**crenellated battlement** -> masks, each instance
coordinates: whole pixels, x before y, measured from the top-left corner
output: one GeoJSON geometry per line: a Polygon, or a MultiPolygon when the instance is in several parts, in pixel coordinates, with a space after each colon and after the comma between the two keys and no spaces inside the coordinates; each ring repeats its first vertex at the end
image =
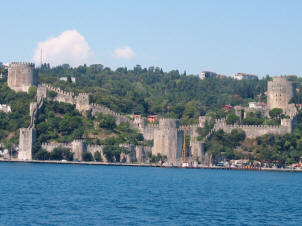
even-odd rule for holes
{"type": "Polygon", "coordinates": [[[73,98],[74,96],[75,98],[75,94],[73,92],[69,92],[62,90],[59,88],[53,87],[47,84],[43,83],[40,85],[43,86],[50,90],[57,92],[59,94],[69,96],[73,98]]]}
{"type": "Polygon", "coordinates": [[[20,128],[20,131],[25,132],[30,132],[34,129],[32,128],[20,128]]]}
{"type": "Polygon", "coordinates": [[[132,120],[126,116],[125,116],[113,111],[107,107],[105,106],[93,103],[89,105],[92,111],[92,114],[96,114],[98,112],[111,115],[115,117],[117,121],[117,125],[118,124],[121,122],[127,122],[131,123],[134,121],[132,120]]]}
{"type": "Polygon", "coordinates": [[[281,125],[236,125],[238,124],[232,125],[227,125],[225,119],[221,119],[215,120],[215,122],[214,129],[217,130],[221,129],[226,132],[229,133],[234,129],[239,129],[243,130],[248,138],[255,138],[259,136],[262,136],[266,134],[273,134],[282,135],[287,133],[291,133],[293,128],[293,120],[295,119],[290,119],[284,118],[286,119],[281,119],[281,125]]]}
{"type": "Polygon", "coordinates": [[[62,146],[66,146],[71,147],[72,143],[46,143],[48,142],[44,143],[41,144],[43,148],[43,146],[55,147],[62,146]]]}
{"type": "Polygon", "coordinates": [[[179,126],[180,124],[178,119],[164,118],[160,118],[159,121],[159,128],[164,129],[175,129],[179,128],[179,126]]]}
{"type": "Polygon", "coordinates": [[[29,62],[11,62],[9,65],[9,67],[33,67],[34,69],[35,65],[36,64],[29,62]]]}
{"type": "Polygon", "coordinates": [[[87,144],[87,149],[97,149],[98,148],[102,149],[106,146],[104,145],[99,145],[89,144],[88,146],[87,144]]]}
{"type": "Polygon", "coordinates": [[[147,124],[147,127],[152,128],[159,128],[159,124],[147,124]]]}
{"type": "Polygon", "coordinates": [[[179,129],[183,130],[192,129],[199,127],[201,126],[198,124],[193,124],[191,125],[184,125],[179,127],[179,129]]]}

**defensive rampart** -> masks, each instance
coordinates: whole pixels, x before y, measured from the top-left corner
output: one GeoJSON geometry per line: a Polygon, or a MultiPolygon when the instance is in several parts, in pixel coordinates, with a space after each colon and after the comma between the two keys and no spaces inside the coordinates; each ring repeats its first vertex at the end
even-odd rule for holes
{"type": "Polygon", "coordinates": [[[103,146],[101,145],[87,145],[85,142],[85,141],[77,139],[78,140],[74,140],[70,143],[44,143],[42,144],[42,148],[49,152],[53,151],[56,148],[65,148],[69,149],[73,154],[74,152],[74,160],[78,160],[81,161],[82,159],[82,155],[84,151],[90,152],[94,157],[95,152],[99,151],[102,157],[102,159],[104,159],[103,150],[103,146]]]}
{"type": "Polygon", "coordinates": [[[232,133],[230,132],[234,129],[239,129],[243,130],[246,134],[246,137],[250,138],[254,138],[268,134],[284,135],[284,134],[293,132],[292,131],[292,120],[290,119],[285,120],[284,123],[280,123],[282,124],[277,126],[271,125],[227,125],[225,119],[219,119],[221,120],[216,120],[216,122],[214,128],[216,131],[220,129],[227,133],[232,133]]]}
{"type": "MultiPolygon", "coordinates": [[[[74,160],[77,160],[82,161],[82,156],[83,152],[90,152],[94,157],[94,154],[98,151],[101,155],[101,157],[103,161],[107,161],[103,151],[104,147],[103,145],[87,145],[84,140],[75,140],[70,143],[44,143],[42,144],[42,148],[49,152],[53,151],[56,148],[65,148],[69,149],[73,154],[74,152],[74,160]]],[[[146,162],[146,155],[148,152],[152,152],[152,147],[135,145],[129,144],[122,144],[119,146],[127,148],[130,152],[126,154],[124,153],[121,154],[121,162],[124,162],[123,161],[128,163],[137,162],[139,163],[146,162]]]]}
{"type": "Polygon", "coordinates": [[[133,162],[142,163],[147,161],[147,153],[152,153],[152,147],[147,146],[143,146],[130,144],[122,144],[121,147],[124,147],[128,149],[130,153],[126,157],[126,162],[131,163],[129,162],[133,162]]]}
{"type": "Polygon", "coordinates": [[[119,124],[122,122],[127,122],[131,124],[133,126],[132,120],[126,116],[115,112],[105,106],[93,103],[91,105],[89,102],[89,94],[83,93],[78,94],[80,95],[76,95],[72,92],[67,92],[62,90],[58,88],[53,87],[47,84],[41,84],[38,88],[38,96],[45,96],[49,97],[48,92],[49,90],[53,91],[57,93],[57,96],[52,99],[55,101],[72,104],[75,105],[76,109],[80,111],[81,112],[89,110],[91,110],[92,115],[94,115],[97,113],[102,113],[111,115],[116,119],[116,123],[119,124]]]}
{"type": "Polygon", "coordinates": [[[57,93],[57,95],[52,99],[55,101],[67,103],[75,105],[77,110],[81,111],[79,112],[90,110],[89,97],[89,95],[85,93],[81,93],[78,95],[76,95],[72,92],[67,92],[62,90],[43,83],[44,84],[39,85],[37,94],[38,93],[39,95],[37,96],[44,95],[49,98],[48,91],[53,91],[57,93]]]}
{"type": "Polygon", "coordinates": [[[90,107],[92,111],[92,115],[95,115],[97,113],[101,113],[111,115],[116,119],[116,123],[119,125],[122,122],[127,122],[133,125],[132,120],[126,116],[120,114],[115,112],[108,108],[104,106],[98,104],[94,104],[94,103],[90,105],[90,107]]]}

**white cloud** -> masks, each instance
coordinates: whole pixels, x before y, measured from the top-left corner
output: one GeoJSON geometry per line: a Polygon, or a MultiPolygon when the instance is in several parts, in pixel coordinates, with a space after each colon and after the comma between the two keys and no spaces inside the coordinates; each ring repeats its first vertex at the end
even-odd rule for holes
{"type": "Polygon", "coordinates": [[[40,64],[40,60],[41,50],[42,48],[42,61],[45,63],[49,63],[53,66],[60,65],[66,63],[72,66],[77,66],[83,64],[87,64],[91,63],[93,56],[93,52],[91,51],[89,46],[85,39],[78,31],[74,30],[66,30],[58,36],[47,39],[49,40],[43,41],[38,43],[33,59],[37,64],[40,64]]]}
{"type": "Polygon", "coordinates": [[[135,56],[135,52],[129,47],[127,46],[123,46],[125,47],[116,48],[114,51],[114,55],[116,58],[125,59],[129,59],[127,60],[131,59],[135,56]]]}

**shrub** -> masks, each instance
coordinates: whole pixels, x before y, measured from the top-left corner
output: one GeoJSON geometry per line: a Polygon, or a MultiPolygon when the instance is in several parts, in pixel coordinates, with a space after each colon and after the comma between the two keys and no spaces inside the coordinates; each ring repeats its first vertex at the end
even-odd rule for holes
{"type": "Polygon", "coordinates": [[[91,153],[89,152],[83,152],[82,155],[82,160],[88,162],[89,161],[93,161],[93,157],[91,153]]]}

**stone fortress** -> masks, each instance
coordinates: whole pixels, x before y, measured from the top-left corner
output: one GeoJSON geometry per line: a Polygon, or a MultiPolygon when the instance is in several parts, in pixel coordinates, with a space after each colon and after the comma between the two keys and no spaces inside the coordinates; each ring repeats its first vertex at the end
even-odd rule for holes
{"type": "MultiPolygon", "coordinates": [[[[198,128],[203,128],[205,124],[210,118],[205,116],[200,116],[198,125],[180,126],[178,119],[159,118],[159,124],[148,124],[146,118],[140,116],[133,119],[130,117],[115,112],[104,106],[89,102],[89,94],[84,93],[77,95],[71,92],[64,91],[46,84],[39,84],[37,90],[37,102],[30,104],[30,110],[31,122],[29,128],[20,128],[19,147],[18,159],[23,160],[32,160],[32,148],[33,144],[36,140],[35,119],[39,113],[39,109],[43,106],[44,100],[49,98],[55,101],[73,104],[78,111],[83,112],[90,110],[94,115],[98,112],[111,115],[115,117],[117,124],[124,122],[128,122],[132,128],[138,129],[143,135],[145,140],[153,140],[153,147],[145,146],[138,146],[127,144],[120,145],[130,150],[128,154],[121,153],[121,162],[132,162],[143,163],[147,160],[146,156],[151,154],[155,155],[159,154],[168,158],[166,164],[171,165],[179,165],[184,161],[192,163],[197,162],[205,164],[211,164],[211,158],[205,150],[205,141],[216,131],[220,129],[228,133],[235,129],[240,129],[244,130],[248,138],[253,138],[267,134],[277,134],[281,135],[292,132],[295,122],[297,111],[294,105],[288,103],[295,96],[295,88],[294,84],[288,81],[286,77],[275,77],[268,83],[267,100],[268,104],[265,113],[274,108],[282,108],[288,117],[281,120],[281,125],[277,126],[261,125],[262,126],[239,125],[227,125],[224,119],[216,120],[214,127],[202,141],[198,140],[198,128]],[[190,137],[190,143],[184,148],[185,135],[190,137]],[[54,91],[57,95],[53,97],[48,96],[50,91],[54,91]]],[[[57,147],[64,147],[70,149],[74,154],[74,159],[81,161],[83,152],[90,152],[93,154],[97,151],[101,152],[102,160],[106,159],[103,153],[103,145],[87,145],[84,140],[75,140],[69,144],[59,143],[43,143],[41,147],[50,152],[57,147]]],[[[35,85],[34,73],[30,73],[35,71],[33,64],[16,63],[12,63],[10,67],[14,68],[18,65],[24,65],[31,68],[31,72],[26,75],[33,79],[24,79],[25,74],[22,70],[19,75],[17,70],[12,74],[12,69],[9,70],[9,79],[14,78],[16,86],[9,86],[18,92],[19,91],[27,92],[30,85],[35,85]],[[15,87],[28,87],[20,89],[15,87]]]]}
{"type": "Polygon", "coordinates": [[[14,62],[9,65],[8,72],[8,78],[7,82],[9,87],[17,92],[21,91],[24,92],[28,92],[29,88],[34,85],[37,85],[37,72],[33,63],[29,63],[21,62],[23,63],[18,62],[14,62]]]}

